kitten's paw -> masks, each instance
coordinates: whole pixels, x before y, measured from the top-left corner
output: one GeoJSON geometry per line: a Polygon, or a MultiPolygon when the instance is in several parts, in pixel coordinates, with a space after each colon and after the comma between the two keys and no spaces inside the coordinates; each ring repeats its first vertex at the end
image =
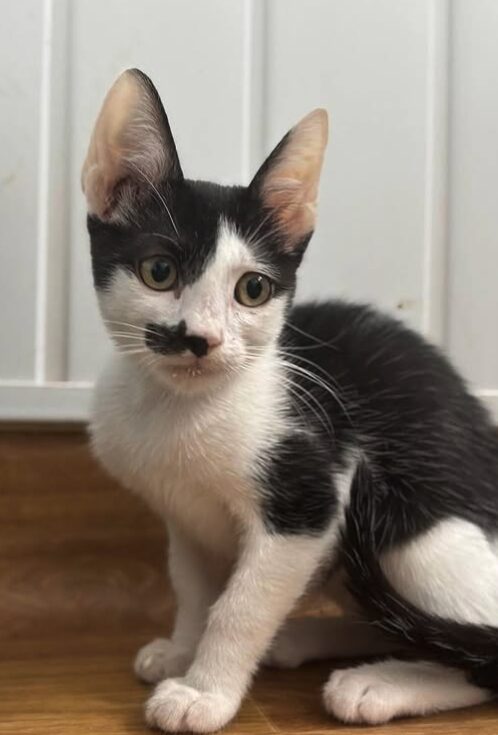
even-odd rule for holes
{"type": "Polygon", "coordinates": [[[235,715],[239,707],[240,702],[238,697],[230,696],[219,693],[200,691],[189,684],[187,679],[170,679],[159,684],[151,698],[147,702],[145,711],[147,724],[152,727],[157,727],[166,732],[182,732],[209,733],[217,731],[226,725],[235,715]]]}
{"type": "Polygon", "coordinates": [[[394,659],[385,660],[333,672],[323,691],[325,709],[339,719],[348,722],[372,724],[381,724],[400,716],[426,715],[431,713],[475,705],[488,700],[493,696],[489,691],[470,684],[462,671],[444,667],[436,663],[425,661],[409,661],[394,659]]]}
{"type": "Polygon", "coordinates": [[[397,716],[403,715],[403,702],[398,701],[399,689],[395,682],[383,681],[375,670],[366,665],[353,668],[335,671],[331,676],[324,688],[323,699],[326,711],[340,720],[349,723],[360,723],[373,725],[385,723],[397,716]]]}
{"type": "Polygon", "coordinates": [[[168,639],[159,638],[142,647],[138,652],[134,664],[134,670],[137,677],[142,681],[149,683],[157,683],[167,678],[183,675],[190,665],[192,658],[191,653],[177,644],[168,639]]]}

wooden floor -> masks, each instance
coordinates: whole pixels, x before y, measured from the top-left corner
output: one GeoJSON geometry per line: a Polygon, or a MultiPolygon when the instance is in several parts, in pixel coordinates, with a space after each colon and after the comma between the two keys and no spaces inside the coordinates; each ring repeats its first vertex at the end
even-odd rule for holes
{"type": "MultiPolygon", "coordinates": [[[[148,689],[135,681],[130,666],[136,648],[153,637],[167,632],[172,617],[172,601],[165,582],[165,546],[162,528],[136,500],[110,482],[90,458],[83,435],[76,433],[28,433],[4,431],[0,433],[0,733],[7,735],[114,735],[147,733],[141,710],[148,689]]],[[[319,689],[333,666],[309,666],[294,672],[263,671],[241,711],[226,733],[261,735],[276,733],[350,733],[359,728],[348,728],[325,716],[320,705],[319,689]]],[[[381,733],[420,735],[468,733],[498,734],[498,704],[424,719],[407,720],[368,731],[373,735],[381,733]]]]}

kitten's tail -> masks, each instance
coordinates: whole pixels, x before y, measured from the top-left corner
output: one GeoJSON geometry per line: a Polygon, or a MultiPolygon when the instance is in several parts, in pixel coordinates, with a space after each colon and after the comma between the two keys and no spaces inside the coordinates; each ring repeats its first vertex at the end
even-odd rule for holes
{"type": "Polygon", "coordinates": [[[409,643],[431,659],[435,659],[446,665],[464,669],[473,683],[498,693],[498,628],[454,622],[424,612],[402,598],[393,588],[385,576],[380,565],[375,540],[375,530],[383,521],[377,515],[374,480],[367,464],[361,463],[354,478],[350,506],[347,512],[343,546],[345,568],[348,575],[350,590],[375,625],[389,636],[409,643]]]}

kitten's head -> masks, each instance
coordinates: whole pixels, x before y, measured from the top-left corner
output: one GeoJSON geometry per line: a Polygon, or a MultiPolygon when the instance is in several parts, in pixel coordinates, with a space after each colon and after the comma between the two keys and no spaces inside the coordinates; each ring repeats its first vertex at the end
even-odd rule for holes
{"type": "Polygon", "coordinates": [[[137,69],[122,73],[109,92],[95,125],[82,175],[82,186],[87,198],[94,279],[103,318],[117,347],[180,393],[211,389],[263,355],[278,340],[295,288],[296,272],[314,228],[319,177],[327,138],[327,114],[317,109],[290,130],[261,167],[248,187],[229,187],[185,179],[165,111],[151,81],[137,69]]]}

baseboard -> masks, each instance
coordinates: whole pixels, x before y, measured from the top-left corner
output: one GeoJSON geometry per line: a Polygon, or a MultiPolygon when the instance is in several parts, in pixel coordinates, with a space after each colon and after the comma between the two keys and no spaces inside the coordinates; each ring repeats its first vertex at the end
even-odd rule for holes
{"type": "Polygon", "coordinates": [[[491,413],[494,419],[496,424],[498,425],[498,389],[481,389],[476,391],[476,395],[481,399],[491,413]]]}
{"type": "Polygon", "coordinates": [[[88,382],[57,382],[39,385],[29,381],[5,381],[0,384],[0,421],[17,422],[21,423],[30,422],[86,422],[89,416],[92,392],[92,384],[88,382]]]}

